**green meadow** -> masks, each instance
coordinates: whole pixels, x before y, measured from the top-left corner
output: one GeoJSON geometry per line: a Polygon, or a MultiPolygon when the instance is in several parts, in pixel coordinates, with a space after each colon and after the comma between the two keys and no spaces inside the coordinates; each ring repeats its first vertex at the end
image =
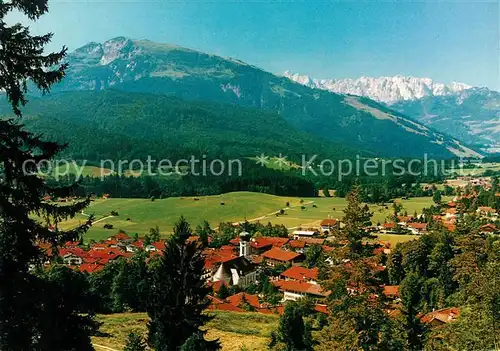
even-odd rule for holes
{"type": "MultiPolygon", "coordinates": [[[[90,214],[94,215],[95,221],[93,226],[85,236],[85,241],[93,240],[102,240],[114,234],[121,229],[130,235],[137,233],[141,236],[145,235],[153,227],[158,226],[162,234],[166,236],[171,232],[173,224],[183,215],[194,228],[206,219],[214,229],[222,222],[259,221],[265,223],[282,224],[291,230],[318,226],[321,221],[326,218],[342,218],[346,204],[346,200],[342,198],[327,198],[323,197],[307,198],[285,197],[259,193],[245,192],[235,192],[215,196],[193,197],[180,197],[154,200],[146,199],[100,199],[95,201],[81,214],[70,220],[60,224],[61,229],[71,228],[85,221],[90,214]],[[285,209],[284,215],[275,216],[280,209],[285,209]],[[112,224],[114,229],[104,229],[105,224],[112,224]],[[119,216],[111,216],[112,211],[117,212],[119,216]],[[291,205],[285,210],[287,202],[291,205]]],[[[407,211],[410,216],[416,211],[420,213],[422,208],[430,206],[432,202],[431,197],[424,197],[405,200],[397,199],[403,206],[403,211],[407,211]]],[[[373,213],[373,223],[383,223],[392,212],[391,204],[387,202],[386,206],[371,205],[370,208],[373,213]]]]}
{"type": "MultiPolygon", "coordinates": [[[[243,350],[254,351],[267,349],[270,338],[271,332],[277,328],[279,321],[279,315],[255,313],[250,312],[244,313],[221,311],[209,311],[215,318],[207,324],[207,339],[211,340],[215,339],[219,339],[222,347],[222,351],[243,350]]],[[[138,332],[146,336],[147,334],[147,323],[149,320],[147,313],[122,313],[118,314],[102,315],[98,316],[98,320],[103,323],[100,329],[102,336],[92,338],[96,351],[104,350],[111,351],[123,350],[127,337],[130,332],[138,332]]]]}

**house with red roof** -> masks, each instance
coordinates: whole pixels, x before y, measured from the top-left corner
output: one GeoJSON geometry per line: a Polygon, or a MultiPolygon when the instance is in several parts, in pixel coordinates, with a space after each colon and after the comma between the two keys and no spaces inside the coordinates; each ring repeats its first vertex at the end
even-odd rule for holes
{"type": "Polygon", "coordinates": [[[277,265],[284,264],[290,264],[294,265],[302,261],[305,258],[302,254],[290,251],[286,251],[273,247],[273,248],[263,253],[262,256],[265,260],[267,265],[273,267],[277,265]]]}
{"type": "Polygon", "coordinates": [[[483,225],[480,227],[481,233],[486,234],[492,233],[496,233],[498,230],[498,229],[494,224],[490,223],[483,225]]]}
{"type": "Polygon", "coordinates": [[[301,250],[305,248],[306,244],[307,243],[303,240],[292,240],[288,242],[288,246],[290,249],[297,250],[301,250]]]}
{"type": "Polygon", "coordinates": [[[314,284],[302,281],[282,280],[277,281],[272,283],[283,293],[283,301],[295,301],[299,299],[307,296],[318,299],[325,298],[331,293],[323,290],[319,284],[314,284]]]}
{"type": "Polygon", "coordinates": [[[496,217],[497,215],[497,211],[491,207],[487,206],[482,206],[477,209],[477,213],[482,216],[489,217],[496,217]]]}
{"type": "Polygon", "coordinates": [[[319,269],[315,267],[311,269],[299,266],[293,266],[280,274],[280,279],[287,281],[298,281],[307,282],[315,284],[317,283],[319,269]]]}
{"type": "Polygon", "coordinates": [[[339,221],[335,219],[332,219],[328,218],[330,219],[325,219],[321,221],[320,225],[322,232],[330,232],[331,230],[338,229],[339,227],[339,221]]]}
{"type": "Polygon", "coordinates": [[[426,324],[432,327],[438,327],[443,325],[454,321],[460,316],[460,312],[459,308],[452,307],[450,308],[446,308],[434,311],[421,316],[422,323],[426,324]]]}
{"type": "Polygon", "coordinates": [[[249,242],[250,250],[250,254],[255,254],[259,255],[273,247],[273,241],[268,239],[268,238],[263,237],[260,237],[256,238],[252,238],[249,242]]]}
{"type": "Polygon", "coordinates": [[[427,224],[425,223],[421,223],[416,222],[412,223],[408,223],[408,229],[414,234],[419,235],[424,233],[427,232],[427,224]]]}
{"type": "Polygon", "coordinates": [[[257,274],[256,265],[246,257],[242,256],[229,256],[229,257],[221,259],[215,272],[212,277],[212,282],[223,281],[230,286],[234,285],[239,286],[244,288],[252,284],[257,281],[257,274]]]}
{"type": "Polygon", "coordinates": [[[390,299],[399,299],[400,295],[400,292],[399,285],[386,285],[382,287],[382,289],[383,295],[390,299]]]}
{"type": "Polygon", "coordinates": [[[246,303],[247,304],[253,308],[258,309],[263,307],[259,301],[258,295],[254,295],[243,292],[241,292],[234,295],[228,297],[225,301],[234,306],[237,307],[244,309],[246,303]]]}
{"type": "Polygon", "coordinates": [[[389,223],[384,223],[382,226],[381,231],[384,233],[395,233],[397,228],[397,224],[393,222],[389,223]]]}
{"type": "Polygon", "coordinates": [[[218,310],[236,312],[244,312],[244,310],[225,301],[210,295],[207,295],[208,299],[210,300],[210,304],[208,308],[210,310],[218,310]]]}

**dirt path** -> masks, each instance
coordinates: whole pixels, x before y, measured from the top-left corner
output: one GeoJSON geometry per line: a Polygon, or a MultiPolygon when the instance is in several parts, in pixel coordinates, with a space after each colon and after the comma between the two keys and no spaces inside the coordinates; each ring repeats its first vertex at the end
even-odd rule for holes
{"type": "MultiPolygon", "coordinates": [[[[259,221],[271,216],[274,216],[280,212],[280,210],[278,210],[262,216],[246,220],[248,222],[252,222],[259,221]]],[[[307,205],[314,203],[314,201],[307,201],[309,202],[305,202],[298,205],[295,205],[283,208],[285,210],[287,210],[291,208],[307,205]]],[[[234,222],[233,225],[244,223],[246,221],[237,221],[239,222],[234,222]]]]}
{"type": "MultiPolygon", "coordinates": [[[[115,217],[111,215],[104,217],[92,222],[92,226],[93,225],[100,222],[110,218],[111,218],[115,217]]],[[[87,214],[82,211],[81,214],[84,216],[89,217],[91,216],[87,214]]]]}
{"type": "Polygon", "coordinates": [[[109,351],[122,351],[120,350],[109,347],[93,343],[93,346],[98,348],[99,349],[109,351]]]}

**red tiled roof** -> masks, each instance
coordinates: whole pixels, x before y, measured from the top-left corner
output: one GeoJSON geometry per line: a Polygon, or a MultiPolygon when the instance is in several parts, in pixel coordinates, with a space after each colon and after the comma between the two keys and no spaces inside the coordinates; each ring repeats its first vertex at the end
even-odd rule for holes
{"type": "Polygon", "coordinates": [[[385,285],[387,286],[383,286],[383,294],[388,297],[399,297],[400,293],[399,292],[399,285],[395,285],[391,286],[392,285],[385,285]]]}
{"type": "Polygon", "coordinates": [[[328,227],[332,226],[336,226],[338,222],[336,219],[324,219],[320,224],[320,226],[330,226],[328,227]]]}
{"type": "Polygon", "coordinates": [[[396,227],[396,223],[385,223],[384,222],[383,227],[387,229],[392,229],[396,227]]]}
{"type": "Polygon", "coordinates": [[[452,321],[460,315],[460,311],[459,309],[455,307],[450,307],[452,308],[447,308],[435,311],[428,313],[421,317],[421,321],[424,323],[429,323],[433,321],[433,320],[437,320],[444,323],[448,323],[452,321]]]}
{"type": "Polygon", "coordinates": [[[489,223],[487,224],[486,224],[480,227],[481,230],[484,231],[489,232],[493,232],[497,230],[497,228],[494,224],[490,223],[489,223]]]}
{"type": "Polygon", "coordinates": [[[448,230],[452,232],[455,231],[456,227],[456,225],[454,223],[450,222],[443,222],[443,226],[447,228],[448,230]]]}
{"type": "Polygon", "coordinates": [[[106,239],[108,240],[103,241],[107,244],[111,246],[112,245],[117,245],[118,243],[119,242],[115,239],[106,239]]]}
{"type": "Polygon", "coordinates": [[[239,293],[231,296],[230,296],[225,300],[232,305],[237,307],[241,307],[244,303],[245,302],[249,304],[251,306],[255,308],[260,308],[261,306],[257,295],[253,295],[242,292],[239,293]]]}
{"type": "Polygon", "coordinates": [[[239,238],[234,238],[229,241],[229,242],[231,245],[238,246],[240,242],[239,238]]]}
{"type": "Polygon", "coordinates": [[[114,238],[118,240],[127,240],[132,239],[129,236],[122,232],[117,234],[110,238],[114,238]]]}
{"type": "Polygon", "coordinates": [[[266,238],[260,237],[262,238],[252,238],[250,242],[250,246],[253,248],[258,249],[260,249],[273,246],[273,242],[269,240],[266,238]]]}
{"type": "Polygon", "coordinates": [[[213,310],[219,310],[237,312],[244,312],[244,310],[238,307],[231,305],[231,304],[217,298],[209,295],[208,298],[211,302],[208,308],[208,309],[213,310]]]}
{"type": "Polygon", "coordinates": [[[97,264],[93,263],[93,264],[86,263],[85,262],[77,268],[81,271],[79,272],[84,272],[91,273],[99,271],[103,269],[104,269],[104,265],[97,264]]]}
{"type": "Polygon", "coordinates": [[[132,243],[131,245],[138,248],[144,248],[144,242],[142,240],[138,240],[138,241],[132,243]]]}
{"type": "Polygon", "coordinates": [[[328,296],[331,292],[326,292],[322,290],[321,286],[318,284],[313,284],[305,282],[289,281],[280,280],[273,283],[279,290],[284,291],[303,293],[319,296],[328,296]]]}
{"type": "Polygon", "coordinates": [[[330,246],[324,245],[322,245],[322,247],[323,251],[328,252],[334,251],[333,250],[334,248],[330,246]]]}
{"type": "Polygon", "coordinates": [[[279,248],[285,245],[289,242],[290,239],[288,238],[274,237],[262,237],[259,239],[265,239],[269,242],[271,242],[274,247],[278,247],[279,248]]]}
{"type": "Polygon", "coordinates": [[[329,311],[327,305],[317,304],[314,306],[314,310],[317,312],[323,313],[325,314],[329,314],[329,311]]]}
{"type": "Polygon", "coordinates": [[[305,241],[301,240],[292,240],[287,244],[292,248],[304,248],[306,244],[305,241]]]}
{"type": "Polygon", "coordinates": [[[75,247],[79,246],[79,242],[76,241],[74,242],[69,241],[65,243],[64,246],[65,247],[69,248],[70,247],[75,247]]]}
{"type": "Polygon", "coordinates": [[[274,247],[268,251],[264,252],[262,255],[264,258],[271,259],[283,262],[289,262],[294,260],[300,257],[302,255],[297,253],[289,251],[284,251],[274,247]]]}
{"type": "Polygon", "coordinates": [[[77,247],[78,248],[63,248],[59,250],[59,256],[63,257],[64,256],[68,254],[71,254],[77,257],[85,258],[88,254],[87,252],[82,249],[77,247]]]}
{"type": "Polygon", "coordinates": [[[159,240],[161,241],[154,242],[150,245],[153,245],[157,250],[162,251],[166,248],[166,245],[164,240],[159,240]]]}
{"type": "Polygon", "coordinates": [[[302,267],[297,266],[293,266],[281,273],[281,276],[292,279],[300,281],[315,280],[317,280],[318,276],[319,269],[318,268],[314,268],[310,269],[302,267]]]}
{"type": "Polygon", "coordinates": [[[457,202],[451,201],[447,203],[448,207],[456,207],[457,204],[455,203],[457,202]]]}
{"type": "Polygon", "coordinates": [[[481,206],[483,207],[479,207],[479,210],[483,212],[495,213],[496,211],[496,210],[490,207],[486,206],[481,206]]]}
{"type": "Polygon", "coordinates": [[[409,223],[408,226],[419,230],[425,230],[427,225],[426,223],[419,223],[415,222],[417,223],[409,223]]]}

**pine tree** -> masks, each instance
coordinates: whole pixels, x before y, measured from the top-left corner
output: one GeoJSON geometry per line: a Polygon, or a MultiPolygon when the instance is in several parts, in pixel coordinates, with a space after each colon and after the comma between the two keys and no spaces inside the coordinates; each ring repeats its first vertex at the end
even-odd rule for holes
{"type": "MultiPolygon", "coordinates": [[[[13,120],[1,119],[0,124],[0,281],[9,283],[0,284],[0,350],[48,350],[91,350],[90,340],[84,336],[77,339],[82,341],[73,345],[77,334],[90,333],[94,328],[94,321],[86,318],[76,318],[67,333],[75,333],[75,335],[66,335],[64,341],[53,337],[52,323],[66,323],[61,320],[72,314],[73,303],[53,304],[59,291],[52,291],[53,283],[33,274],[33,267],[40,267],[45,260],[44,254],[37,244],[42,241],[51,244],[57,253],[57,246],[69,240],[77,242],[90,225],[90,221],[71,231],[63,232],[56,227],[59,222],[78,213],[90,204],[90,198],[69,206],[57,206],[43,201],[42,196],[65,197],[72,193],[77,186],[51,188],[38,174],[37,163],[42,160],[51,160],[64,146],[48,141],[43,141],[37,136],[25,131],[13,120]],[[42,223],[34,220],[32,214],[36,214],[48,223],[42,223]],[[47,225],[55,225],[56,231],[49,230],[47,225]]],[[[34,21],[48,11],[47,0],[14,0],[0,3],[0,85],[12,107],[15,116],[22,117],[21,109],[27,102],[26,97],[28,82],[46,94],[52,85],[63,78],[66,65],[58,65],[66,53],[66,47],[57,53],[44,54],[44,46],[51,40],[52,34],[32,36],[28,28],[18,24],[8,26],[4,19],[10,11],[19,11],[34,21]]]]}
{"type": "Polygon", "coordinates": [[[401,283],[401,295],[403,307],[402,312],[403,325],[406,333],[407,346],[408,350],[415,351],[424,349],[423,348],[425,328],[417,316],[419,309],[419,304],[421,299],[420,295],[422,280],[417,273],[411,271],[401,283]]]}
{"type": "MultiPolygon", "coordinates": [[[[158,351],[179,349],[189,338],[198,333],[204,333],[200,328],[213,318],[204,313],[209,304],[207,297],[210,291],[203,278],[204,268],[204,259],[202,255],[201,248],[197,242],[188,242],[187,240],[191,235],[191,228],[183,217],[174,225],[174,234],[167,240],[166,247],[160,260],[151,274],[149,299],[147,309],[151,321],[148,325],[149,332],[148,337],[148,343],[158,351]]],[[[204,349],[209,350],[219,350],[219,341],[207,341],[203,339],[204,349]]]]}
{"type": "Polygon", "coordinates": [[[270,348],[282,349],[287,351],[304,350],[313,350],[313,343],[310,324],[304,321],[304,308],[296,302],[288,302],[285,307],[284,314],[281,316],[278,328],[272,335],[272,339],[270,344],[270,348]]]}
{"type": "Polygon", "coordinates": [[[221,285],[218,292],[217,293],[217,297],[224,300],[225,299],[230,296],[230,292],[228,288],[225,284],[221,284],[221,285]]]}
{"type": "Polygon", "coordinates": [[[397,330],[397,326],[392,322],[384,311],[385,307],[381,286],[382,282],[377,272],[377,263],[372,254],[373,246],[363,243],[372,236],[363,228],[370,223],[371,214],[368,208],[361,204],[357,187],[348,195],[348,203],[343,221],[345,225],[341,230],[342,238],[349,241],[348,248],[333,250],[330,258],[331,266],[324,266],[320,272],[321,286],[326,291],[331,291],[327,301],[330,312],[328,323],[319,334],[318,350],[401,350],[402,341],[397,330]]]}
{"type": "Polygon", "coordinates": [[[128,336],[126,346],[125,345],[124,351],[145,351],[147,346],[143,338],[140,334],[135,332],[131,332],[128,336]]]}
{"type": "Polygon", "coordinates": [[[347,199],[347,206],[344,212],[344,216],[342,220],[344,227],[340,230],[341,238],[349,241],[350,254],[353,256],[357,256],[364,255],[363,241],[373,237],[370,233],[363,228],[371,224],[371,218],[372,214],[367,205],[363,205],[360,199],[358,186],[356,186],[351,193],[348,194],[347,199]]]}
{"type": "Polygon", "coordinates": [[[204,221],[202,226],[198,225],[196,228],[196,233],[199,237],[199,239],[203,246],[206,247],[209,245],[209,241],[210,237],[214,234],[214,230],[210,227],[210,224],[206,221],[204,221]]]}
{"type": "Polygon", "coordinates": [[[441,204],[442,199],[441,192],[439,190],[435,190],[433,195],[433,199],[434,203],[439,204],[437,205],[441,204]]]}

